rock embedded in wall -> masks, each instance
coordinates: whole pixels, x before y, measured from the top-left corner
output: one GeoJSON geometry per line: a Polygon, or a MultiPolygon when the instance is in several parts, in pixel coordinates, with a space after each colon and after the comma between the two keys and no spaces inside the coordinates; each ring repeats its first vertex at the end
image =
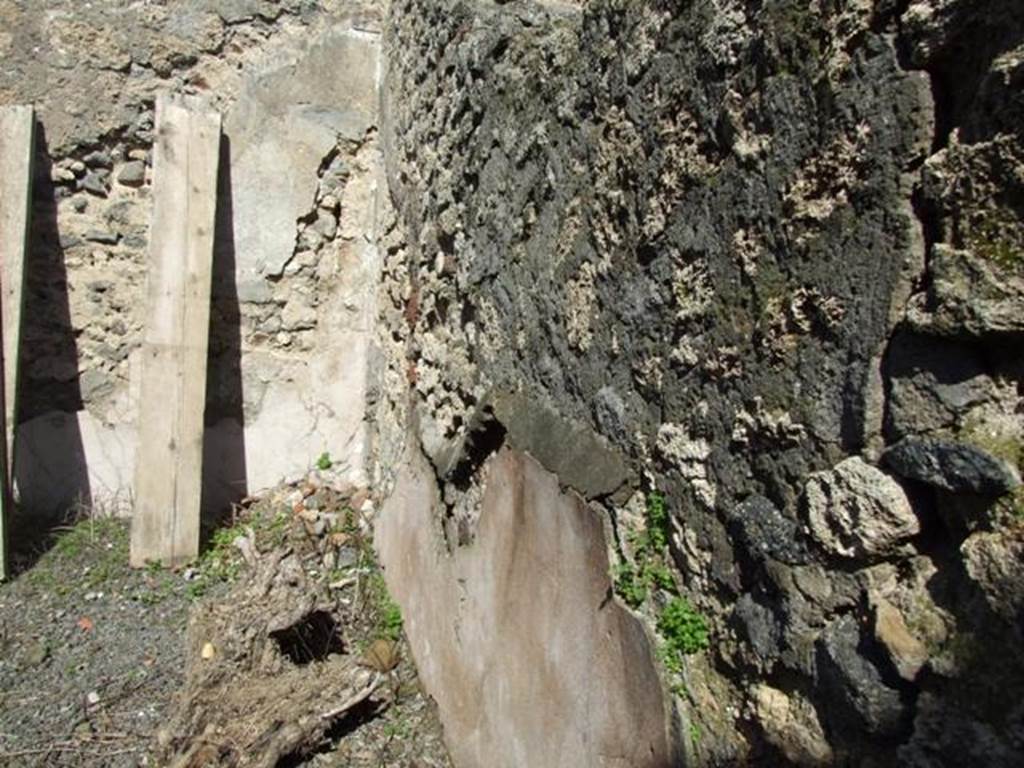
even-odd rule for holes
{"type": "Polygon", "coordinates": [[[832,469],[812,475],[805,488],[804,499],[808,524],[814,539],[832,553],[847,557],[870,558],[894,554],[902,543],[920,531],[920,523],[902,487],[891,477],[855,457],[845,460],[832,469]]]}
{"type": "Polygon", "coordinates": [[[888,448],[882,459],[896,472],[906,478],[926,483],[947,491],[992,495],[1002,495],[1020,486],[1021,480],[1017,468],[975,446],[941,441],[907,438],[888,448]]]}
{"type": "Polygon", "coordinates": [[[789,696],[783,692],[768,685],[759,685],[753,690],[752,705],[757,718],[765,730],[765,736],[793,765],[823,765],[832,763],[834,755],[813,707],[800,696],[789,696]]]}

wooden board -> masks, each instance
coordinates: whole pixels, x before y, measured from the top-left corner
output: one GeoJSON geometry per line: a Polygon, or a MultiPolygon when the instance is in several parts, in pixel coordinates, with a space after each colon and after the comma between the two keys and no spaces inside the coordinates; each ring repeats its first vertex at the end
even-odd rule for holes
{"type": "Polygon", "coordinates": [[[27,251],[31,210],[32,165],[35,133],[34,112],[31,106],[0,107],[0,331],[2,335],[3,380],[0,395],[3,405],[0,410],[5,438],[0,446],[0,580],[8,574],[6,521],[13,506],[13,479],[14,435],[17,422],[17,400],[18,368],[23,304],[24,268],[27,251]]]}
{"type": "Polygon", "coordinates": [[[153,196],[145,332],[142,351],[138,446],[130,561],[136,568],[154,560],[170,566],[187,562],[198,554],[200,527],[200,496],[211,282],[221,118],[201,98],[165,95],[157,98],[153,196]]]}

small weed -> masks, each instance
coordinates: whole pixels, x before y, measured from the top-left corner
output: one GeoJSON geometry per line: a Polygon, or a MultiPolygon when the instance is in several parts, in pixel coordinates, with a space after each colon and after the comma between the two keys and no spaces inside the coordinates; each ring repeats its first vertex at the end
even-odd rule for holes
{"type": "Polygon", "coordinates": [[[664,496],[655,491],[647,495],[646,504],[647,538],[652,549],[659,551],[667,545],[669,530],[669,517],[664,496]]]}
{"type": "Polygon", "coordinates": [[[646,563],[644,570],[645,581],[650,584],[658,588],[675,594],[675,585],[669,570],[662,562],[658,561],[646,563]]]}
{"type": "Polygon", "coordinates": [[[396,641],[400,639],[403,627],[403,619],[398,605],[389,599],[383,608],[382,617],[382,624],[383,634],[389,638],[396,641]]]}
{"type": "Polygon", "coordinates": [[[397,642],[401,637],[403,626],[403,620],[399,606],[394,602],[389,593],[382,573],[377,569],[370,577],[368,588],[368,596],[371,607],[376,617],[377,633],[381,636],[397,642]]]}
{"type": "MultiPolygon", "coordinates": [[[[677,675],[681,675],[683,671],[682,659],[680,655],[671,649],[669,645],[662,643],[657,648],[656,654],[668,672],[677,675]]],[[[678,683],[681,688],[680,695],[686,692],[685,685],[678,683]]],[[[673,692],[675,692],[675,686],[673,686],[673,692]]]]}
{"type": "Polygon", "coordinates": [[[669,530],[669,516],[664,496],[656,491],[647,495],[645,511],[645,530],[641,533],[632,532],[627,536],[633,550],[634,564],[624,561],[613,568],[612,577],[615,591],[633,609],[641,607],[651,592],[659,588],[675,595],[676,589],[670,572],[664,561],[664,551],[668,544],[669,530]]]}
{"type": "Polygon", "coordinates": [[[131,598],[146,606],[152,606],[162,602],[173,595],[175,583],[175,577],[168,571],[156,570],[150,562],[147,566],[147,586],[134,594],[131,598]]]}
{"type": "Polygon", "coordinates": [[[615,566],[613,573],[614,588],[616,592],[630,607],[637,609],[643,604],[647,596],[647,589],[630,563],[624,562],[615,566]]]}
{"type": "Polygon", "coordinates": [[[691,655],[707,649],[709,642],[709,632],[706,620],[683,597],[676,597],[665,606],[657,622],[658,629],[664,638],[668,650],[679,656],[691,655]]]}
{"type": "Polygon", "coordinates": [[[316,469],[323,471],[331,470],[333,463],[329,453],[325,451],[318,458],[316,462],[316,469]]]}
{"type": "Polygon", "coordinates": [[[409,739],[412,735],[414,730],[411,723],[403,719],[404,720],[393,720],[385,725],[383,731],[383,736],[389,740],[395,740],[404,741],[409,739]]]}
{"type": "Polygon", "coordinates": [[[28,577],[33,586],[52,591],[59,595],[65,595],[77,588],[94,589],[124,574],[128,569],[128,529],[124,521],[109,517],[87,517],[64,529],[57,537],[51,550],[44,555],[28,577]],[[86,561],[90,564],[82,572],[81,580],[71,583],[66,580],[65,575],[69,569],[81,565],[81,561],[86,561]]]}
{"type": "Polygon", "coordinates": [[[186,594],[189,599],[193,601],[198,600],[204,596],[209,588],[209,584],[206,579],[199,577],[194,580],[189,582],[186,586],[186,594]]]}
{"type": "Polygon", "coordinates": [[[209,579],[215,581],[230,582],[234,581],[240,571],[241,563],[240,554],[234,546],[234,540],[244,533],[244,529],[240,526],[215,530],[211,538],[210,546],[200,562],[200,572],[209,579]]]}
{"type": "Polygon", "coordinates": [[[243,561],[240,551],[233,545],[237,538],[248,534],[251,530],[257,537],[279,539],[284,539],[287,514],[280,523],[276,517],[270,520],[258,514],[243,522],[237,522],[232,526],[215,529],[211,535],[207,548],[200,556],[195,565],[197,572],[195,578],[188,582],[185,589],[187,595],[192,601],[203,597],[214,585],[234,582],[241,571],[243,561]]]}
{"type": "Polygon", "coordinates": [[[699,749],[701,738],[701,732],[698,725],[694,722],[691,721],[689,728],[690,739],[694,749],[699,749]]]}
{"type": "Polygon", "coordinates": [[[339,532],[345,533],[354,538],[357,542],[361,544],[363,537],[358,521],[356,512],[350,506],[345,506],[342,510],[342,517],[339,523],[339,532]]]}
{"type": "Polygon", "coordinates": [[[666,562],[666,549],[669,542],[670,518],[664,496],[656,491],[647,495],[645,507],[645,531],[627,535],[633,551],[633,561],[624,560],[613,568],[612,575],[614,590],[627,605],[634,609],[640,609],[652,593],[660,592],[672,596],[664,607],[656,612],[656,628],[664,640],[657,649],[658,657],[673,680],[671,688],[676,695],[684,696],[687,690],[681,680],[684,656],[696,653],[708,648],[709,634],[706,620],[679,594],[671,572],[666,562]]]}

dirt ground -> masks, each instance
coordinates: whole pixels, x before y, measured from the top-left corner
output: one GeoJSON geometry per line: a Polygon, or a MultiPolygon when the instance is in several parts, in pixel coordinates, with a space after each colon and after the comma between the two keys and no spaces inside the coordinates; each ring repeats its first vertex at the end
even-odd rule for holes
{"type": "Polygon", "coordinates": [[[371,550],[368,523],[350,502],[372,507],[365,492],[345,496],[314,480],[279,489],[254,503],[214,534],[203,556],[191,567],[172,572],[157,565],[134,572],[127,567],[128,529],[124,521],[81,514],[78,520],[35,537],[24,519],[17,520],[12,538],[33,543],[14,552],[16,575],[0,588],[0,766],[177,766],[273,766],[446,768],[450,765],[432,702],[422,693],[401,633],[401,617],[385,590],[371,550]]]}

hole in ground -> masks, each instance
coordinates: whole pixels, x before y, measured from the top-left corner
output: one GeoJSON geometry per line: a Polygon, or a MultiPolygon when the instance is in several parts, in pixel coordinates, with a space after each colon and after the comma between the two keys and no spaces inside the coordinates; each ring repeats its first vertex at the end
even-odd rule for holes
{"type": "Polygon", "coordinates": [[[287,628],[270,633],[270,637],[276,642],[281,652],[298,665],[304,665],[312,662],[325,660],[329,655],[344,652],[344,646],[340,635],[337,630],[337,623],[331,614],[325,611],[314,611],[307,615],[300,621],[287,628]]]}

